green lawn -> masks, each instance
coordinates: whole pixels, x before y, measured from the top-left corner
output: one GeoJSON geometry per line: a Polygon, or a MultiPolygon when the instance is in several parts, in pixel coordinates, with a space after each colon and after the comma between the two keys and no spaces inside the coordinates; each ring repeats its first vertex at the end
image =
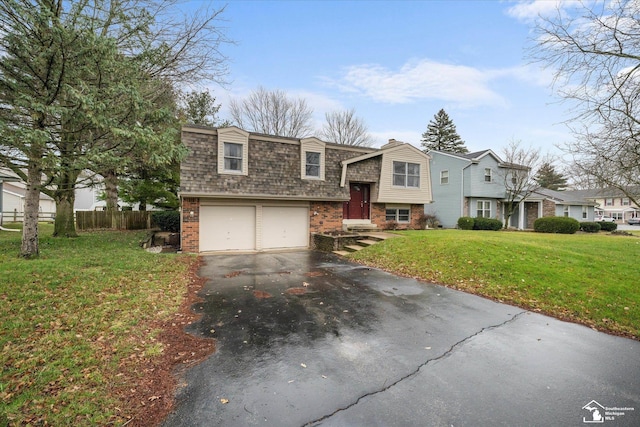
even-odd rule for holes
{"type": "Polygon", "coordinates": [[[136,376],[122,375],[122,370],[133,360],[154,357],[162,352],[162,344],[154,338],[158,331],[149,327],[154,320],[167,318],[178,309],[187,288],[189,266],[195,257],[164,254],[151,254],[141,249],[138,244],[145,232],[105,232],[83,233],[77,239],[51,238],[53,226],[44,224],[40,230],[40,257],[34,260],[18,259],[21,234],[0,231],[0,375],[0,424],[63,425],[121,425],[125,423],[128,409],[113,391],[136,383],[136,376]]]}
{"type": "Polygon", "coordinates": [[[565,235],[522,232],[505,232],[446,230],[428,230],[403,232],[403,238],[390,239],[349,256],[360,262],[424,280],[438,283],[564,319],[582,323],[601,330],[636,338],[640,337],[640,238],[610,235],[606,233],[565,235]]]}

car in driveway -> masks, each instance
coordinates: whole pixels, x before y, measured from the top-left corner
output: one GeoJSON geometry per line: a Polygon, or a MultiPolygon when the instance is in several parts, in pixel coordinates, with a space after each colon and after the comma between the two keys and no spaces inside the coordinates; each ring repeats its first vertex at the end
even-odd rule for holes
{"type": "Polygon", "coordinates": [[[640,225],[640,217],[636,217],[634,218],[630,218],[627,220],[627,224],[632,225],[640,225]]]}
{"type": "Polygon", "coordinates": [[[596,216],[594,220],[596,222],[615,222],[615,219],[609,216],[596,216]]]}

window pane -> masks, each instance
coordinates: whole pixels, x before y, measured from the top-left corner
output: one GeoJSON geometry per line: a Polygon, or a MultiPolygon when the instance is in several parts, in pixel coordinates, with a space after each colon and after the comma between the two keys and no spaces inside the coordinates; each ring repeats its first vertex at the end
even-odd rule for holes
{"type": "Polygon", "coordinates": [[[420,164],[408,163],[408,174],[410,175],[414,175],[419,176],[420,172],[420,164]]]}
{"type": "Polygon", "coordinates": [[[319,166],[320,164],[320,153],[314,152],[306,152],[306,163],[309,165],[315,165],[319,166]]]}
{"type": "Polygon", "coordinates": [[[404,174],[402,175],[393,174],[393,185],[396,186],[406,186],[406,182],[405,180],[406,176],[404,174]]]}
{"type": "Polygon", "coordinates": [[[306,167],[306,176],[319,177],[320,175],[320,167],[316,165],[307,164],[306,167]]]}
{"type": "Polygon", "coordinates": [[[225,157],[229,157],[240,158],[242,157],[242,144],[225,143],[225,157]]]}
{"type": "Polygon", "coordinates": [[[408,209],[399,209],[398,212],[398,221],[401,222],[409,222],[409,218],[410,218],[408,209]]]}
{"type": "Polygon", "coordinates": [[[395,162],[394,160],[393,165],[394,174],[403,174],[403,176],[406,172],[406,163],[402,162],[395,162]]]}
{"type": "Polygon", "coordinates": [[[225,169],[228,170],[233,170],[240,171],[242,162],[241,159],[225,158],[225,169]]]}
{"type": "Polygon", "coordinates": [[[387,221],[391,221],[396,220],[396,216],[397,210],[395,209],[386,209],[385,214],[385,220],[387,221]]]}
{"type": "Polygon", "coordinates": [[[407,187],[419,187],[419,177],[411,176],[410,175],[407,179],[407,187]]]}
{"type": "Polygon", "coordinates": [[[441,171],[441,184],[448,184],[449,173],[446,169],[445,171],[441,171]]]}

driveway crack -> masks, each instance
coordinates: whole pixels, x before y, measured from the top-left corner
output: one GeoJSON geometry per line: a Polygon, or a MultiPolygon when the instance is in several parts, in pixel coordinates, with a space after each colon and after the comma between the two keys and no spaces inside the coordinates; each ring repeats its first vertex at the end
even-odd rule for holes
{"type": "Polygon", "coordinates": [[[522,315],[527,313],[527,311],[523,311],[518,313],[517,313],[509,319],[499,324],[487,326],[455,343],[446,351],[439,356],[431,359],[429,359],[422,363],[414,370],[390,384],[386,385],[386,380],[382,387],[382,388],[364,394],[348,405],[337,409],[333,412],[311,421],[304,424],[303,427],[312,426],[330,418],[338,413],[349,409],[357,405],[362,399],[382,393],[390,389],[400,383],[416,375],[424,367],[430,363],[436,361],[443,359],[450,355],[458,347],[477,336],[487,331],[499,328],[508,324],[514,321],[522,315]]]}

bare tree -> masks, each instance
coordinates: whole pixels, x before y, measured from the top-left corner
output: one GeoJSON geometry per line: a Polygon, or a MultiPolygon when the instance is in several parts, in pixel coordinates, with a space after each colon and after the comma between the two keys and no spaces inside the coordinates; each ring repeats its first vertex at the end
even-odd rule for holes
{"type": "Polygon", "coordinates": [[[609,2],[586,2],[574,3],[549,18],[540,18],[536,24],[538,37],[532,51],[532,57],[552,70],[554,74],[554,86],[562,98],[570,103],[575,115],[568,123],[575,136],[574,141],[567,144],[565,150],[573,155],[575,168],[580,176],[592,176],[598,184],[617,188],[637,204],[640,200],[640,196],[631,189],[640,185],[640,70],[640,2],[621,0],[609,2]]]}
{"type": "Polygon", "coordinates": [[[356,146],[371,146],[373,139],[369,133],[366,125],[362,119],[355,116],[355,109],[330,112],[325,114],[326,121],[321,131],[321,136],[330,142],[334,142],[340,144],[356,146]]]}
{"type": "Polygon", "coordinates": [[[290,99],[283,90],[270,90],[260,87],[243,100],[231,100],[230,109],[233,120],[238,126],[246,130],[272,135],[291,137],[304,137],[312,134],[312,127],[311,122],[313,110],[309,107],[304,99],[290,99]]]}
{"type": "Polygon", "coordinates": [[[506,191],[504,205],[504,214],[505,220],[504,227],[507,228],[511,217],[522,201],[531,195],[534,190],[539,187],[535,179],[540,163],[540,149],[529,147],[522,147],[520,140],[511,140],[507,146],[502,150],[504,162],[500,166],[498,174],[501,178],[504,184],[506,191]]]}

